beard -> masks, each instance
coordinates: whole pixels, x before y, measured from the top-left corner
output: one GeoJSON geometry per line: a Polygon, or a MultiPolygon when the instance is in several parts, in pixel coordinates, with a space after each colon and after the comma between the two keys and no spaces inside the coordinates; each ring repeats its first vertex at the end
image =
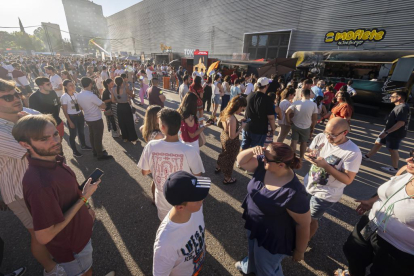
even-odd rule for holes
{"type": "Polygon", "coordinates": [[[60,142],[58,148],[51,147],[53,148],[46,149],[48,150],[42,149],[36,148],[36,147],[32,145],[32,148],[35,153],[40,156],[54,156],[58,155],[62,153],[62,146],[60,142]]]}

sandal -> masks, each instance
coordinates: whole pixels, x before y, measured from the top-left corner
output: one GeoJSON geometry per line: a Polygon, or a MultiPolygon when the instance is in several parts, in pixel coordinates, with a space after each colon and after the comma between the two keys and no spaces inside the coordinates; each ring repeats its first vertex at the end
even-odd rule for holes
{"type": "Polygon", "coordinates": [[[226,179],[223,180],[223,184],[233,184],[238,180],[235,178],[230,178],[230,180],[226,180],[226,179]]]}
{"type": "Polygon", "coordinates": [[[217,174],[221,172],[221,168],[217,168],[216,166],[215,171],[216,175],[217,174]]]}
{"type": "Polygon", "coordinates": [[[350,276],[349,271],[347,270],[337,269],[334,274],[336,276],[350,276]]]}

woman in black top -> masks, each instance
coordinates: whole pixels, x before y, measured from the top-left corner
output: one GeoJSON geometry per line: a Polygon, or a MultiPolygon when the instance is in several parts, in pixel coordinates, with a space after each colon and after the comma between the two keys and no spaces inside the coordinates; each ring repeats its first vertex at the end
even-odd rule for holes
{"type": "Polygon", "coordinates": [[[203,99],[203,110],[205,110],[208,112],[210,112],[211,105],[212,89],[212,78],[210,77],[208,77],[208,79],[206,83],[204,83],[203,88],[204,88],[203,99]],[[207,110],[206,107],[206,102],[207,104],[207,110]]]}
{"type": "Polygon", "coordinates": [[[107,115],[105,114],[107,118],[108,131],[112,131],[112,137],[117,138],[120,136],[120,130],[118,124],[117,112],[115,111],[114,113],[112,106],[114,105],[116,109],[116,105],[117,104],[112,104],[111,94],[110,90],[113,88],[114,84],[113,80],[108,78],[108,79],[104,80],[103,83],[105,89],[103,92],[102,97],[102,101],[106,103],[105,113],[109,113],[109,109],[111,111],[112,115],[107,115]]]}

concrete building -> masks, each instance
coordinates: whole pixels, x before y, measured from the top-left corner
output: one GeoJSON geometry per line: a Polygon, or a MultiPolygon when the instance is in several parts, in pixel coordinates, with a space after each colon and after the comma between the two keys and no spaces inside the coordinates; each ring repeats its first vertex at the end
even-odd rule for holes
{"type": "Polygon", "coordinates": [[[235,53],[249,53],[251,60],[263,58],[290,57],[295,51],[365,50],[410,50],[413,45],[414,25],[410,23],[414,13],[414,1],[395,0],[391,2],[384,0],[349,1],[345,0],[308,0],[276,1],[260,0],[253,1],[247,0],[210,1],[200,0],[144,0],[107,18],[110,39],[120,39],[111,42],[112,52],[126,51],[149,54],[161,52],[160,44],[171,47],[173,52],[184,54],[195,49],[209,51],[209,56],[228,60],[235,53]]]}
{"type": "Polygon", "coordinates": [[[46,35],[49,37],[51,45],[53,49],[53,51],[58,52],[63,50],[62,37],[60,29],[60,25],[48,22],[41,22],[42,27],[45,31],[46,35]]]}
{"type": "MultiPolygon", "coordinates": [[[[88,0],[62,0],[64,8],[72,45],[75,52],[82,54],[83,53],[95,53],[95,48],[89,46],[89,40],[93,38],[107,38],[107,24],[106,19],[103,15],[102,6],[94,3],[88,0]]],[[[106,40],[103,46],[105,48],[109,48],[109,44],[106,40]]]]}

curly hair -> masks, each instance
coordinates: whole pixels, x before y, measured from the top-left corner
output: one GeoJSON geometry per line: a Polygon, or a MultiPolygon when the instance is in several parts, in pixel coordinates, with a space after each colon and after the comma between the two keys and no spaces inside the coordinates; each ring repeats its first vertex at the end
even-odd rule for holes
{"type": "Polygon", "coordinates": [[[224,121],[228,118],[236,113],[241,107],[245,107],[247,106],[247,102],[246,97],[239,95],[238,95],[231,99],[226,108],[220,113],[219,121],[224,121]]]}

